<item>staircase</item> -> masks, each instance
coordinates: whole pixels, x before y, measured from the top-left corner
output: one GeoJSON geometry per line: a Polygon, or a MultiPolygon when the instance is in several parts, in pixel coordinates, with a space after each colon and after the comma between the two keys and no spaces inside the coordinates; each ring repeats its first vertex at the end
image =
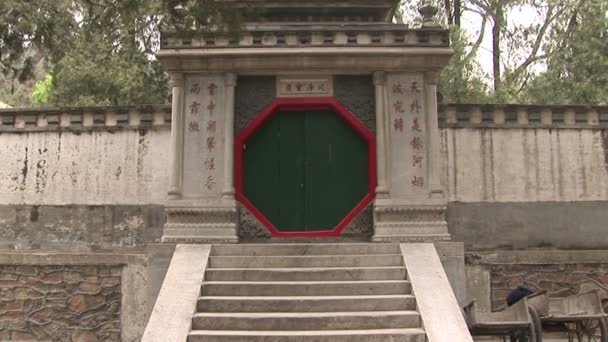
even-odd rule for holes
{"type": "Polygon", "coordinates": [[[389,341],[425,342],[426,336],[407,274],[398,244],[387,244],[342,243],[338,244],[266,244],[212,245],[209,260],[188,339],[189,342],[230,341],[330,341],[334,342],[389,341]]]}

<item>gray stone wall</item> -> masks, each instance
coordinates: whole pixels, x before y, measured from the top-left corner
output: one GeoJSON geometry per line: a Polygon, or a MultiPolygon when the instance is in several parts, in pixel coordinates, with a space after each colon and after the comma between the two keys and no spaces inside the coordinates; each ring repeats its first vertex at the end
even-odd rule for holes
{"type": "Polygon", "coordinates": [[[103,250],[120,248],[141,249],[145,247],[147,243],[159,242],[162,234],[162,227],[164,223],[164,207],[159,205],[135,206],[123,206],[101,205],[90,206],[84,205],[68,205],[64,206],[46,205],[5,205],[0,207],[0,250],[13,250],[18,249],[67,251],[90,250],[103,250]]]}
{"type": "Polygon", "coordinates": [[[234,130],[236,136],[267,106],[276,98],[276,79],[272,76],[240,76],[237,81],[237,85],[235,91],[235,125],[234,130]]]}
{"type": "Polygon", "coordinates": [[[372,78],[371,76],[362,76],[338,75],[334,77],[334,87],[335,97],[365,125],[371,132],[375,132],[376,123],[375,118],[375,91],[372,78]]]}
{"type": "Polygon", "coordinates": [[[453,202],[448,205],[447,220],[450,234],[455,241],[464,242],[466,250],[487,250],[500,249],[505,250],[539,248],[578,249],[608,249],[608,234],[606,234],[606,222],[608,222],[608,202],[596,202],[543,202],[497,203],[467,203],[453,202]]]}
{"type": "Polygon", "coordinates": [[[73,266],[1,265],[0,270],[0,340],[23,341],[59,341],[74,342],[121,341],[121,277],[122,267],[102,266],[73,266]]]}

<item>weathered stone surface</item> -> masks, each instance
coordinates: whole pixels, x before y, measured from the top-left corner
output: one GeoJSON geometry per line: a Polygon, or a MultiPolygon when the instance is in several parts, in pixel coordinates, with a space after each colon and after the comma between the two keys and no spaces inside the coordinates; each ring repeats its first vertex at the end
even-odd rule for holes
{"type": "Polygon", "coordinates": [[[362,238],[370,238],[373,234],[373,207],[370,205],[359,214],[354,220],[349,223],[343,232],[341,236],[345,237],[362,238]]]}
{"type": "Polygon", "coordinates": [[[76,330],[72,335],[72,341],[75,342],[97,342],[98,340],[96,334],[90,331],[76,330]]]}
{"type": "Polygon", "coordinates": [[[248,209],[243,206],[239,204],[237,209],[238,211],[238,224],[239,230],[238,234],[240,239],[248,240],[257,239],[267,239],[271,238],[271,235],[266,227],[263,226],[259,221],[248,209]]]}
{"type": "Polygon", "coordinates": [[[235,110],[234,131],[236,136],[268,105],[276,98],[276,90],[275,77],[269,76],[264,77],[260,76],[242,76],[238,78],[235,93],[235,110]]]}
{"type": "Polygon", "coordinates": [[[354,114],[356,118],[364,124],[371,132],[375,132],[376,127],[375,110],[375,91],[371,76],[361,76],[339,75],[334,77],[334,87],[335,97],[350,111],[354,114]]]}
{"type": "MultiPolygon", "coordinates": [[[[0,249],[14,249],[16,245],[30,249],[64,249],[69,250],[82,249],[86,250],[116,248],[142,248],[149,242],[159,241],[162,234],[162,227],[164,223],[164,207],[160,205],[138,206],[102,206],[68,205],[64,206],[44,205],[37,206],[23,205],[12,205],[4,206],[0,205],[2,211],[12,212],[16,217],[15,222],[5,223],[0,219],[0,249]]],[[[20,274],[35,276],[34,270],[29,266],[19,266],[23,269],[20,274]]],[[[57,283],[56,275],[50,275],[44,282],[57,283]]],[[[83,276],[89,276],[93,274],[83,269],[83,276]]]]}
{"type": "Polygon", "coordinates": [[[58,266],[29,265],[25,266],[0,266],[0,274],[4,282],[0,291],[0,331],[6,331],[6,336],[0,334],[0,340],[36,341],[40,340],[93,342],[100,341],[120,341],[121,287],[120,266],[58,266]]]}
{"type": "Polygon", "coordinates": [[[512,203],[449,203],[447,213],[447,220],[449,224],[449,231],[454,240],[464,242],[467,250],[490,250],[494,249],[509,250],[524,250],[530,248],[553,248],[574,250],[579,249],[608,249],[608,234],[604,233],[608,219],[607,202],[580,202],[534,202],[512,203]]]}

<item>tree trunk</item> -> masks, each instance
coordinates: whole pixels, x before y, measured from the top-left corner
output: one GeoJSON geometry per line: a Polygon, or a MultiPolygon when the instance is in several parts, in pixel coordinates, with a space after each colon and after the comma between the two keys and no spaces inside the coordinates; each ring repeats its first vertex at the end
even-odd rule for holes
{"type": "Polygon", "coordinates": [[[453,13],[454,23],[456,26],[460,26],[461,24],[461,0],[454,0],[453,3],[453,13]]]}
{"type": "Polygon", "coordinates": [[[450,3],[450,0],[444,0],[444,7],[448,23],[448,25],[453,25],[454,21],[453,20],[454,17],[453,16],[452,7],[450,3]]]}
{"type": "Polygon", "coordinates": [[[501,88],[501,72],[500,68],[501,52],[500,45],[501,31],[501,27],[503,23],[503,10],[502,5],[500,2],[496,4],[495,12],[494,23],[492,30],[493,46],[492,50],[493,56],[493,68],[494,90],[497,94],[501,88]]]}

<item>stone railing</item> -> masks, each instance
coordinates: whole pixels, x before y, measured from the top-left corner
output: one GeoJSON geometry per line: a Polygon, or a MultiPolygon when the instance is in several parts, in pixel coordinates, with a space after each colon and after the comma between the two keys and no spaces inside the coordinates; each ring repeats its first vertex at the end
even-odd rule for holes
{"type": "Polygon", "coordinates": [[[101,129],[105,130],[118,129],[136,129],[156,127],[169,127],[171,120],[171,105],[148,105],[146,106],[100,107],[40,108],[0,109],[0,132],[23,131],[43,131],[66,130],[73,131],[101,129]]]}
{"type": "Polygon", "coordinates": [[[608,106],[555,106],[533,105],[497,105],[493,104],[485,105],[468,104],[456,105],[447,104],[439,106],[439,126],[450,128],[608,128],[608,106]]]}
{"type": "MultiPolygon", "coordinates": [[[[67,130],[73,131],[131,129],[162,127],[169,128],[171,121],[171,105],[148,105],[146,106],[98,107],[41,108],[0,109],[0,132],[41,131],[67,130]]],[[[608,106],[551,106],[529,105],[478,105],[472,104],[458,105],[447,104],[439,106],[439,126],[443,128],[587,128],[591,129],[608,128],[608,106]]]]}
{"type": "Polygon", "coordinates": [[[162,32],[161,49],[214,48],[252,48],[256,47],[265,48],[298,47],[379,47],[449,47],[449,35],[447,30],[425,29],[409,29],[407,25],[387,24],[372,24],[370,25],[336,25],[302,26],[260,25],[246,28],[240,35],[238,39],[220,32],[207,32],[186,37],[174,32],[162,32]]]}

